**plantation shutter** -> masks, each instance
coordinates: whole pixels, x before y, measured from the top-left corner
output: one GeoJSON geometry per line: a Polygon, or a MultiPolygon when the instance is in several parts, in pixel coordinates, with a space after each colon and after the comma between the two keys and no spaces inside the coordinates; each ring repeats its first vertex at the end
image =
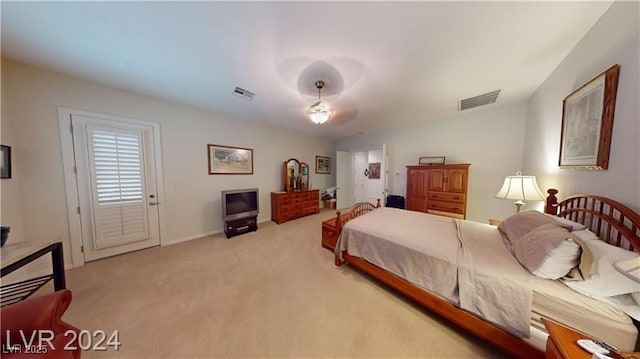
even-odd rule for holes
{"type": "Polygon", "coordinates": [[[149,234],[146,199],[144,163],[142,154],[143,144],[142,131],[129,130],[88,126],[87,137],[91,175],[92,197],[94,210],[93,221],[95,231],[94,242],[96,249],[109,247],[127,242],[149,239],[149,234]]]}

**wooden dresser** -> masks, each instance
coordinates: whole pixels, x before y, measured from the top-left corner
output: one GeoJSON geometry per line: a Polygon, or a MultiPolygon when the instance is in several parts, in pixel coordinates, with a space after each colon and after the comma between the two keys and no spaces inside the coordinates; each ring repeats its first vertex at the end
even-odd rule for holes
{"type": "Polygon", "coordinates": [[[468,185],[468,169],[471,164],[451,164],[449,165],[429,165],[407,166],[407,173],[406,208],[410,210],[452,217],[462,219],[466,218],[467,189],[468,185]]]}
{"type": "Polygon", "coordinates": [[[319,213],[319,189],[313,189],[311,190],[303,190],[288,192],[271,192],[271,220],[279,224],[293,219],[312,214],[319,213]]]}

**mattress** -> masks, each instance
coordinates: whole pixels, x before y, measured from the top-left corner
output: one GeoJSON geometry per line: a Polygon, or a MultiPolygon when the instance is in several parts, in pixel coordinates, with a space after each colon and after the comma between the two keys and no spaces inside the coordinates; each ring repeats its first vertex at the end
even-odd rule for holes
{"type": "Polygon", "coordinates": [[[546,331],[540,319],[542,317],[548,318],[598,339],[610,343],[624,351],[633,351],[638,335],[638,331],[629,316],[620,310],[608,304],[576,292],[559,281],[541,279],[536,277],[533,281],[533,297],[531,317],[531,326],[546,331]]]}

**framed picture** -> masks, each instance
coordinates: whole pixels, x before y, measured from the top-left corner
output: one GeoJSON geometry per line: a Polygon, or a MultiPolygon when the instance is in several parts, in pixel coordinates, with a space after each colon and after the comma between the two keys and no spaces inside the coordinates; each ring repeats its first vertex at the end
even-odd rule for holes
{"type": "Polygon", "coordinates": [[[320,156],[316,156],[316,174],[330,174],[331,172],[331,158],[327,157],[320,156]]]}
{"type": "Polygon", "coordinates": [[[208,144],[208,166],[209,174],[253,174],[253,149],[246,148],[208,144]]]}
{"type": "Polygon", "coordinates": [[[563,102],[563,109],[559,163],[560,168],[567,168],[593,170],[606,170],[608,165],[615,106],[619,68],[617,64],[610,68],[566,97],[563,102]]]}
{"type": "Polygon", "coordinates": [[[368,168],[368,178],[371,179],[380,179],[380,177],[381,163],[379,162],[377,163],[369,163],[368,168]]]}
{"type": "Polygon", "coordinates": [[[445,164],[445,156],[429,156],[425,157],[419,157],[419,159],[418,163],[421,165],[436,165],[441,164],[439,165],[445,164]]]}
{"type": "Polygon", "coordinates": [[[1,156],[0,157],[0,178],[11,178],[11,146],[0,145],[1,156]]]}

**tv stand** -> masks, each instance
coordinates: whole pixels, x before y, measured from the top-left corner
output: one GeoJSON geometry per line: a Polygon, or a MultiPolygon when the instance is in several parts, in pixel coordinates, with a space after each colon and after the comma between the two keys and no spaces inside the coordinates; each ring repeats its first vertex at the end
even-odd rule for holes
{"type": "Polygon", "coordinates": [[[257,216],[253,216],[240,219],[229,221],[224,221],[224,225],[225,227],[224,231],[227,238],[246,233],[252,231],[257,231],[258,228],[257,223],[257,216]]]}

